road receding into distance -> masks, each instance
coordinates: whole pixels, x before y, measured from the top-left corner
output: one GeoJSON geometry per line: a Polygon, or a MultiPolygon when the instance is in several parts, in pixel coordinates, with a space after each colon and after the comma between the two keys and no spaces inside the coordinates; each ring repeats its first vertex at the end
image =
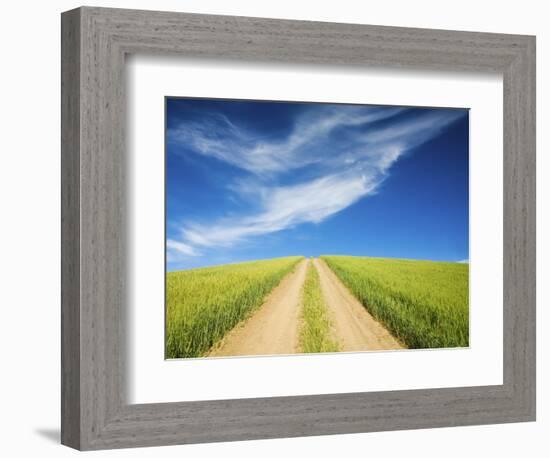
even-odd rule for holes
{"type": "Polygon", "coordinates": [[[321,289],[333,333],[340,350],[345,352],[401,349],[405,348],[382,324],[375,320],[362,304],[355,298],[330,269],[323,260],[317,259],[311,260],[305,259],[296,266],[267,297],[263,305],[247,319],[230,331],[206,356],[211,357],[231,356],[276,355],[301,353],[299,338],[300,332],[302,287],[305,281],[307,269],[310,261],[318,271],[321,289]]]}
{"type": "Polygon", "coordinates": [[[323,260],[316,258],[313,262],[319,274],[321,287],[323,294],[341,351],[392,350],[405,348],[381,323],[374,319],[361,303],[349,291],[326,264],[323,260]]]}

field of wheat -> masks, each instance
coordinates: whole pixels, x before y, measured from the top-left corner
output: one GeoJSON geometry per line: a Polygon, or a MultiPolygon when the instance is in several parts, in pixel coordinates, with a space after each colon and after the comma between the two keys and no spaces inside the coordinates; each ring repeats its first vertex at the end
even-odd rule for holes
{"type": "Polygon", "coordinates": [[[246,318],[261,305],[265,297],[281,280],[284,276],[293,270],[302,257],[289,257],[258,261],[166,273],[166,358],[182,358],[202,356],[230,330],[238,323],[246,318]]]}
{"type": "Polygon", "coordinates": [[[410,348],[434,348],[465,347],[469,345],[469,264],[456,263],[342,256],[323,256],[322,258],[346,286],[354,294],[373,316],[384,324],[393,334],[410,348]]]}

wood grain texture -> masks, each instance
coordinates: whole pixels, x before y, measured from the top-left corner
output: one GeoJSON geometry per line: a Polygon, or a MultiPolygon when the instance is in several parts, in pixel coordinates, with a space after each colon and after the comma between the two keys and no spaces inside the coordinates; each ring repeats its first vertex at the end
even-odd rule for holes
{"type": "Polygon", "coordinates": [[[377,431],[534,420],[535,416],[535,38],[526,36],[250,18],[85,7],[62,14],[62,248],[62,443],[81,450],[377,431]],[[319,65],[374,66],[503,73],[504,83],[504,385],[492,386],[177,403],[130,405],[126,399],[125,341],[127,301],[126,200],[125,96],[124,57],[129,53],[173,54],[185,57],[216,58],[319,65]]]}
{"type": "Polygon", "coordinates": [[[79,189],[80,173],[79,155],[80,145],[80,23],[80,15],[78,11],[72,11],[65,14],[62,22],[61,39],[62,44],[61,53],[61,91],[62,95],[61,106],[62,125],[61,138],[61,236],[62,240],[61,247],[62,266],[61,277],[62,324],[61,329],[61,408],[62,412],[61,435],[62,443],[78,448],[80,444],[80,331],[80,303],[79,299],[80,289],[79,273],[80,263],[79,243],[80,237],[79,189]]]}

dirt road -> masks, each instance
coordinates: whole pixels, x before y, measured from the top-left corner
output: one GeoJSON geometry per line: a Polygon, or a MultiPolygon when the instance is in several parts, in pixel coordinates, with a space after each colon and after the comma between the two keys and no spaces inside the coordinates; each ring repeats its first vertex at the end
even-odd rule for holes
{"type": "MultiPolygon", "coordinates": [[[[288,354],[300,353],[299,336],[301,324],[301,293],[310,259],[305,259],[298,264],[293,272],[287,275],[282,281],[267,297],[263,305],[246,320],[238,325],[226,335],[222,341],[211,350],[207,357],[288,354]]],[[[373,318],[363,306],[349,291],[321,259],[314,259],[313,263],[319,274],[321,288],[334,336],[339,345],[340,351],[359,351],[399,349],[404,348],[389,332],[386,328],[373,318]]]]}
{"type": "Polygon", "coordinates": [[[389,332],[385,327],[375,320],[360,302],[356,299],[322,260],[316,258],[313,262],[318,271],[323,294],[335,332],[335,336],[339,342],[341,351],[387,350],[405,348],[389,332]]]}
{"type": "Polygon", "coordinates": [[[292,273],[286,276],[278,286],[269,294],[264,303],[250,318],[238,325],[224,337],[220,344],[215,347],[207,356],[269,355],[280,354],[290,354],[299,352],[299,334],[301,289],[305,280],[307,267],[310,261],[306,259],[300,262],[292,273]]]}

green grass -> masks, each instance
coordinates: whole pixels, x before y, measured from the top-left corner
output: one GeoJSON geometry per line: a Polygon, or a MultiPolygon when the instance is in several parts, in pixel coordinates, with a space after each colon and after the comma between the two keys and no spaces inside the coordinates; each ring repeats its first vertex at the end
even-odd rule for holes
{"type": "Polygon", "coordinates": [[[410,348],[431,348],[464,347],[469,345],[469,265],[458,263],[372,258],[344,256],[322,256],[326,263],[375,318],[382,322],[392,333],[410,348]]]}
{"type": "Polygon", "coordinates": [[[321,293],[319,276],[316,269],[310,261],[302,291],[302,325],[300,338],[302,351],[305,353],[330,352],[335,352],[339,351],[338,344],[331,336],[331,328],[329,319],[327,315],[327,309],[321,293]]]}
{"type": "Polygon", "coordinates": [[[265,297],[296,265],[303,258],[299,257],[282,258],[174,272],[167,273],[166,298],[166,358],[184,358],[202,356],[231,329],[261,305],[265,297]]]}

